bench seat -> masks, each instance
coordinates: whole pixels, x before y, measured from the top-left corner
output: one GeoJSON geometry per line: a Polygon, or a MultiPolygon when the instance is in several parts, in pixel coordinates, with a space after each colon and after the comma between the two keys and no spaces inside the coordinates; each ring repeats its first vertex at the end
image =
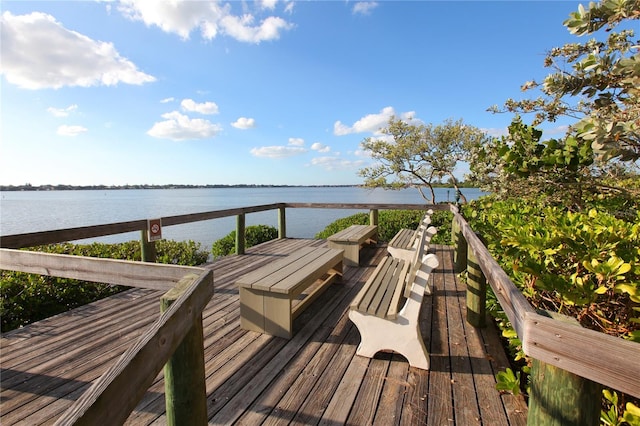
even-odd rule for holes
{"type": "Polygon", "coordinates": [[[377,243],[377,225],[353,225],[343,230],[334,234],[327,238],[329,248],[340,249],[344,250],[344,263],[348,266],[359,266],[359,255],[361,246],[366,243],[377,243]]]}
{"type": "Polygon", "coordinates": [[[293,335],[293,320],[335,280],[342,276],[343,251],[324,247],[306,247],[246,274],[239,278],[236,282],[240,292],[240,306],[241,328],[290,339],[293,335]],[[299,297],[310,287],[311,292],[298,301],[299,297]]]}

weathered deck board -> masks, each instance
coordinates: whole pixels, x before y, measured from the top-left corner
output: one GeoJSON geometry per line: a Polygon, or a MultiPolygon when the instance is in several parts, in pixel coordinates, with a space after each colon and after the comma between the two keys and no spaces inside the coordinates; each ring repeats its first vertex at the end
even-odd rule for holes
{"type": "MultiPolygon", "coordinates": [[[[362,253],[362,267],[345,267],[343,281],[330,287],[294,321],[294,338],[287,340],[240,329],[238,291],[234,283],[239,276],[303,247],[326,245],[322,240],[287,239],[274,241],[248,249],[246,255],[226,257],[210,265],[214,270],[215,294],[203,314],[207,400],[210,424],[328,424],[374,424],[378,425],[445,424],[525,425],[527,408],[521,398],[499,394],[495,389],[494,372],[508,365],[496,329],[476,330],[464,321],[466,310],[463,287],[452,271],[451,248],[436,246],[441,265],[433,274],[434,295],[424,299],[420,322],[421,330],[431,357],[431,371],[410,368],[405,359],[395,354],[380,354],[371,360],[354,355],[361,337],[347,316],[349,304],[385,253],[384,248],[365,248],[362,253]]],[[[3,335],[0,341],[0,421],[3,425],[24,424],[52,424],[76,398],[121,355],[159,315],[159,291],[135,289],[85,306],[3,335]]],[[[165,424],[164,384],[161,372],[128,420],[128,424],[165,424]]]]}

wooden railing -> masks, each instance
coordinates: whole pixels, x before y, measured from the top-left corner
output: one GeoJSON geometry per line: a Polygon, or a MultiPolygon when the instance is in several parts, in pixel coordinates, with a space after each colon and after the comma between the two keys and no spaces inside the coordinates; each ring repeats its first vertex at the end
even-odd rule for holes
{"type": "Polygon", "coordinates": [[[528,424],[565,424],[598,425],[600,414],[601,384],[640,399],[640,344],[581,327],[575,319],[552,313],[536,311],[493,258],[478,236],[453,206],[452,236],[455,246],[455,263],[457,272],[467,269],[469,273],[468,280],[468,318],[484,318],[484,305],[477,305],[470,301],[477,300],[484,281],[489,284],[522,343],[522,351],[533,360],[528,418],[528,424]]]}
{"type": "MultiPolygon", "coordinates": [[[[213,272],[202,268],[188,267],[54,254],[40,253],[11,249],[0,249],[0,269],[9,270],[110,284],[121,285],[168,291],[163,298],[174,300],[153,325],[71,406],[55,424],[61,425],[80,424],[121,424],[126,420],[162,368],[170,361],[186,336],[199,332],[199,357],[203,355],[202,332],[202,311],[213,295],[213,272]]],[[[191,370],[193,363],[182,372],[198,379],[188,385],[165,380],[166,392],[182,394],[193,392],[194,387],[203,393],[189,403],[194,406],[204,407],[204,424],[206,424],[206,396],[204,390],[204,368],[194,374],[191,370]]]]}
{"type": "MultiPolygon", "coordinates": [[[[286,238],[286,208],[312,208],[370,210],[372,221],[377,219],[377,210],[396,209],[423,210],[430,208],[437,210],[448,210],[448,205],[431,206],[423,204],[356,204],[334,203],[275,203],[271,204],[220,210],[159,218],[163,227],[236,216],[237,220],[237,227],[236,238],[244,238],[244,232],[240,232],[245,226],[245,218],[247,214],[273,210],[278,211],[278,224],[279,238],[286,238]]],[[[0,237],[0,248],[21,248],[107,236],[138,231],[142,233],[142,243],[146,245],[147,241],[149,220],[143,219],[131,221],[39,232],[8,235],[0,237]]],[[[236,242],[237,253],[242,254],[244,250],[244,239],[236,242]]],[[[144,259],[150,261],[154,259],[144,259]]]]}
{"type": "MultiPolygon", "coordinates": [[[[232,216],[237,216],[237,253],[244,253],[244,223],[246,214],[270,210],[278,210],[279,239],[287,237],[285,208],[369,209],[371,224],[377,224],[379,209],[447,210],[453,212],[452,235],[455,246],[456,271],[469,270],[468,319],[472,325],[481,327],[484,314],[483,282],[489,284],[521,340],[524,353],[534,359],[534,369],[543,370],[544,380],[532,373],[532,393],[530,397],[529,424],[544,423],[535,413],[550,411],[549,404],[557,404],[538,392],[551,377],[544,368],[554,368],[571,375],[572,389],[563,388],[561,393],[573,392],[572,404],[588,393],[582,378],[640,398],[640,344],[579,327],[575,322],[538,312],[534,309],[492,257],[480,239],[453,205],[279,203],[161,218],[162,226],[168,226],[232,216]],[[541,410],[532,410],[532,404],[543,404],[541,410]]],[[[179,295],[148,331],[59,420],[59,424],[84,423],[97,418],[119,422],[128,416],[155,376],[175,351],[181,338],[192,329],[213,291],[212,273],[199,268],[194,268],[27,252],[0,248],[0,268],[77,279],[158,289],[180,288],[179,295]]],[[[0,241],[1,248],[19,248],[138,231],[142,232],[145,245],[148,220],[139,220],[97,226],[4,236],[0,241]]],[[[591,411],[597,406],[596,420],[589,419],[581,424],[597,424],[599,404],[590,399],[591,411]]],[[[591,393],[599,397],[597,385],[591,393]]]]}

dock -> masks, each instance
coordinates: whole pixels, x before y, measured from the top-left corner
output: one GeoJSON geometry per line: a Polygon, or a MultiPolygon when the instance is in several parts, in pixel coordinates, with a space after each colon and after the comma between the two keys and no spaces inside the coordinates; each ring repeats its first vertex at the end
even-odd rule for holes
{"type": "MultiPolygon", "coordinates": [[[[342,281],[331,286],[295,320],[293,339],[286,339],[241,329],[238,290],[234,283],[241,275],[306,246],[326,246],[327,240],[284,238],[246,249],[245,254],[223,257],[206,266],[214,273],[214,295],[203,313],[207,408],[210,425],[300,424],[305,425],[526,425],[527,408],[523,397],[500,393],[495,387],[495,374],[510,366],[498,333],[493,325],[477,330],[466,322],[465,286],[453,271],[453,247],[436,245],[431,247],[441,263],[432,275],[433,294],[422,304],[420,326],[431,360],[430,371],[411,368],[400,355],[381,353],[373,360],[354,355],[361,336],[347,316],[350,302],[386,253],[384,244],[363,248],[359,267],[345,267],[342,281]]],[[[160,290],[132,289],[4,334],[0,341],[0,425],[51,425],[158,318],[160,290]]],[[[161,372],[126,422],[132,425],[166,425],[163,376],[161,372]]]]}

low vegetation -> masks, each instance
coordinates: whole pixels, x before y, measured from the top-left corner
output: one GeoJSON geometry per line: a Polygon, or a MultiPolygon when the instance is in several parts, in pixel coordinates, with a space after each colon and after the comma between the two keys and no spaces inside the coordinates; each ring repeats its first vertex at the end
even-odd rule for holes
{"type": "MultiPolygon", "coordinates": [[[[245,228],[245,247],[251,247],[261,243],[275,239],[278,237],[278,230],[272,226],[262,225],[253,225],[245,228]]],[[[221,257],[233,254],[235,253],[236,235],[236,231],[234,230],[224,237],[214,242],[212,246],[212,253],[215,258],[221,257]]]]}

